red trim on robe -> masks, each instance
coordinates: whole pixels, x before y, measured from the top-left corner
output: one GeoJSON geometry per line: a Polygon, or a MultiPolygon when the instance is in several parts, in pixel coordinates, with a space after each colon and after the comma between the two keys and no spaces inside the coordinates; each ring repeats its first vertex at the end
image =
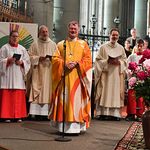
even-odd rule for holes
{"type": "Polygon", "coordinates": [[[15,89],[0,89],[0,118],[22,118],[27,117],[26,104],[25,90],[15,89]]]}

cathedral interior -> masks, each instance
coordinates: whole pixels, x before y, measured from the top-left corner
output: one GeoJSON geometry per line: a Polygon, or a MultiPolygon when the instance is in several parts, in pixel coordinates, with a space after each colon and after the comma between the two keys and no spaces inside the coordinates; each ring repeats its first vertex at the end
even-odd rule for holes
{"type": "Polygon", "coordinates": [[[109,32],[111,28],[115,27],[119,29],[120,34],[120,38],[119,42],[123,45],[126,38],[130,36],[130,30],[135,27],[137,31],[137,36],[143,38],[149,34],[150,22],[150,0],[89,0],[37,0],[29,0],[31,1],[23,0],[0,0],[0,22],[13,22],[34,23],[39,26],[44,25],[48,26],[51,39],[53,39],[56,43],[65,38],[66,36],[68,22],[73,20],[77,20],[80,25],[80,38],[87,40],[92,51],[92,56],[94,61],[94,59],[97,51],[100,45],[109,39],[109,32]]]}
{"type": "Polygon", "coordinates": [[[87,40],[92,52],[92,60],[94,61],[95,56],[98,49],[100,45],[109,40],[109,32],[111,28],[118,28],[120,33],[120,37],[119,42],[123,45],[126,38],[130,36],[130,30],[134,27],[137,31],[137,36],[143,39],[146,35],[150,37],[150,0],[0,0],[0,22],[4,22],[29,23],[37,24],[38,26],[42,25],[46,25],[48,27],[51,39],[55,41],[56,43],[66,38],[67,30],[67,26],[70,21],[75,20],[79,21],[80,28],[80,32],[79,34],[80,38],[87,40]]]}

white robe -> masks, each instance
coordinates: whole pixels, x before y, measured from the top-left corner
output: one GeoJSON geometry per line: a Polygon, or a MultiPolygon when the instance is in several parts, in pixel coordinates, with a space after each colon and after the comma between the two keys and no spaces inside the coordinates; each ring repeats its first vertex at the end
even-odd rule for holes
{"type": "Polygon", "coordinates": [[[109,41],[101,46],[97,56],[96,58],[95,65],[94,73],[95,77],[95,82],[96,90],[95,88],[96,94],[95,100],[96,106],[96,114],[99,115],[108,115],[118,117],[120,117],[120,106],[121,108],[124,104],[124,77],[126,69],[126,55],[124,49],[121,45],[117,43],[113,46],[109,41]],[[114,58],[118,57],[118,59],[120,63],[120,65],[114,65],[108,64],[108,60],[109,56],[114,58]]]}
{"type": "Polygon", "coordinates": [[[29,71],[30,67],[30,59],[28,54],[25,48],[22,46],[18,44],[18,47],[13,47],[9,44],[5,44],[1,49],[0,52],[0,89],[26,89],[25,84],[24,78],[28,71],[29,71]],[[21,56],[20,60],[22,60],[24,65],[24,67],[19,66],[15,64],[15,63],[10,66],[6,67],[7,63],[7,61],[8,57],[12,57],[14,53],[21,54],[21,56]]]}
{"type": "Polygon", "coordinates": [[[31,76],[31,81],[28,81],[31,83],[29,83],[31,87],[30,89],[29,100],[30,103],[31,101],[29,114],[33,115],[37,115],[48,116],[48,112],[50,101],[50,100],[52,93],[52,87],[51,70],[52,68],[51,61],[48,59],[42,62],[39,61],[40,56],[44,56],[48,55],[52,56],[56,49],[56,43],[54,42],[49,38],[47,41],[43,41],[39,39],[38,40],[38,41],[33,43],[30,48],[29,51],[29,53],[32,65],[31,76]]]}
{"type": "Polygon", "coordinates": [[[132,62],[137,62],[135,63],[139,64],[139,61],[142,57],[142,55],[138,55],[135,53],[134,53],[130,55],[129,56],[127,60],[127,64],[129,67],[129,63],[132,62]]]}

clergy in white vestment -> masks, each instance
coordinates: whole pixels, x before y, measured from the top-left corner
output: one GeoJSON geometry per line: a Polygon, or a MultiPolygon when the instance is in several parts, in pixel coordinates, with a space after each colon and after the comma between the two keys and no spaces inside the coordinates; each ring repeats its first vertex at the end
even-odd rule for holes
{"type": "Polygon", "coordinates": [[[39,27],[39,37],[37,41],[33,43],[29,49],[29,54],[31,62],[31,83],[29,97],[30,107],[29,114],[31,115],[35,115],[35,117],[42,119],[46,117],[47,119],[49,107],[51,97],[52,89],[51,69],[52,67],[51,62],[53,54],[55,51],[57,47],[56,48],[56,43],[52,41],[49,37],[49,33],[48,28],[44,25],[43,25],[39,27]]]}
{"type": "Polygon", "coordinates": [[[2,47],[0,51],[0,118],[2,118],[7,122],[9,122],[16,118],[19,122],[23,121],[20,119],[27,117],[26,104],[26,96],[25,98],[26,90],[24,78],[30,68],[30,59],[28,54],[25,48],[19,44],[18,43],[19,36],[18,31],[11,31],[9,39],[9,43],[8,43],[3,46],[2,47]]]}
{"type": "Polygon", "coordinates": [[[119,33],[118,29],[114,28],[110,31],[110,41],[109,41],[102,45],[101,46],[98,52],[96,59],[94,68],[95,82],[95,87],[96,87],[95,91],[96,115],[101,117],[99,119],[120,120],[121,115],[120,114],[120,108],[124,106],[124,85],[125,87],[124,80],[126,68],[126,56],[124,48],[117,42],[119,38],[119,33]]]}

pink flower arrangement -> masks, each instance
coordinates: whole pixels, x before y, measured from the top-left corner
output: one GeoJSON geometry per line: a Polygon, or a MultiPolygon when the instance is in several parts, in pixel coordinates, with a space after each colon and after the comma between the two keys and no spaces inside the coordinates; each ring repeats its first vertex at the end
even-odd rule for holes
{"type": "Polygon", "coordinates": [[[139,62],[139,66],[138,64],[134,62],[130,62],[129,65],[128,69],[129,69],[128,73],[129,81],[129,86],[135,90],[136,96],[137,98],[142,97],[143,97],[146,102],[150,104],[150,50],[145,50],[143,53],[143,55],[139,62]]]}

